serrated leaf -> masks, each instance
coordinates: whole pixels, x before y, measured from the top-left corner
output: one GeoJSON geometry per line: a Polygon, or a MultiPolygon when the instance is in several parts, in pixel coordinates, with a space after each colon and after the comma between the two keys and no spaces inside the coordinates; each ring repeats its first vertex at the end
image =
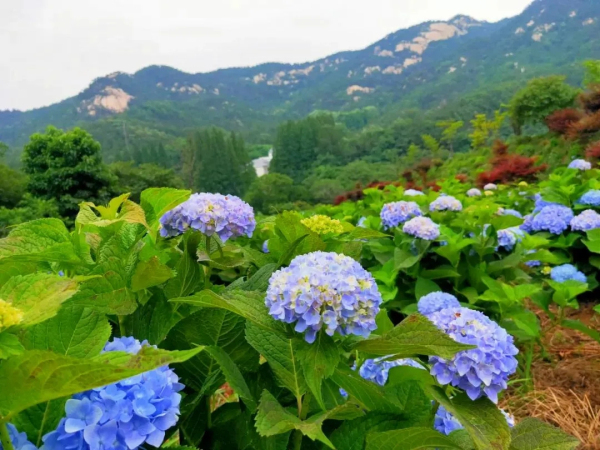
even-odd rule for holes
{"type": "Polygon", "coordinates": [[[125,194],[112,199],[107,207],[101,205],[97,206],[93,203],[89,202],[80,203],[80,210],[75,221],[79,230],[81,226],[92,225],[99,227],[105,227],[120,221],[135,224],[140,224],[147,227],[146,219],[143,209],[137,204],[127,199],[130,194],[125,194]],[[93,210],[99,211],[99,217],[93,210]]]}
{"type": "Polygon", "coordinates": [[[156,256],[147,261],[142,261],[137,264],[135,271],[132,276],[131,283],[132,292],[135,292],[165,283],[168,280],[175,276],[175,272],[166,265],[161,263],[156,256]]]}
{"type": "Polygon", "coordinates": [[[240,287],[241,290],[250,291],[265,291],[268,287],[269,280],[272,274],[277,270],[279,266],[275,263],[268,263],[260,268],[255,274],[244,283],[240,287]]]}
{"type": "Polygon", "coordinates": [[[77,291],[78,285],[76,281],[72,279],[52,274],[37,273],[23,276],[16,276],[10,279],[0,290],[0,297],[22,311],[23,317],[20,325],[24,327],[31,326],[49,319],[55,315],[63,302],[72,297],[77,291]]]}
{"type": "Polygon", "coordinates": [[[310,344],[304,342],[300,347],[298,355],[307,385],[322,409],[326,409],[321,390],[322,381],[332,375],[340,360],[339,350],[332,338],[323,332],[319,332],[314,343],[310,344]]]}
{"type": "Polygon", "coordinates": [[[80,359],[44,351],[28,351],[20,355],[8,359],[0,363],[0,386],[11,386],[11,395],[0,396],[0,420],[6,421],[19,412],[37,404],[110,384],[165,365],[185,361],[203,350],[203,346],[192,350],[172,352],[146,347],[136,355],[119,352],[110,352],[88,359],[80,359]]]}
{"type": "Polygon", "coordinates": [[[367,436],[369,432],[379,432],[404,428],[405,422],[402,416],[385,413],[373,412],[363,417],[344,422],[339,428],[334,431],[330,438],[332,442],[337,450],[364,450],[367,436]]]}
{"type": "Polygon", "coordinates": [[[61,398],[46,402],[40,403],[21,412],[12,418],[11,421],[17,428],[21,432],[25,432],[30,440],[36,447],[41,448],[43,436],[50,432],[55,431],[61,418],[65,417],[65,406],[66,398],[61,398]]]}
{"type": "Polygon", "coordinates": [[[0,335],[0,360],[4,359],[21,354],[25,349],[19,340],[17,336],[14,335],[7,332],[2,332],[0,335]]]}
{"type": "Polygon", "coordinates": [[[178,311],[176,305],[169,303],[164,297],[160,291],[154,293],[148,302],[136,309],[136,311],[126,318],[127,330],[131,330],[131,334],[140,340],[148,340],[151,345],[158,345],[165,339],[167,335],[174,326],[185,317],[185,310],[188,308],[181,308],[182,311],[178,311]]]}
{"type": "Polygon", "coordinates": [[[87,358],[99,355],[105,344],[110,337],[111,327],[105,316],[91,309],[70,305],[66,305],[51,319],[27,329],[22,339],[23,343],[28,350],[48,350],[58,354],[70,356],[77,358],[87,358]]]}
{"type": "Polygon", "coordinates": [[[366,450],[406,450],[429,449],[435,448],[439,449],[448,448],[462,450],[457,444],[449,438],[430,428],[419,427],[397,430],[372,433],[367,436],[367,441],[366,450]]]}
{"type": "Polygon", "coordinates": [[[414,314],[404,320],[392,330],[380,336],[376,336],[359,342],[355,345],[355,349],[370,354],[380,356],[395,355],[400,358],[418,355],[433,355],[451,359],[457,352],[474,348],[473,346],[458,343],[441,331],[431,322],[422,315],[414,314]]]}
{"type": "Polygon", "coordinates": [[[559,429],[538,419],[532,418],[525,418],[514,427],[511,432],[512,438],[510,450],[573,450],[580,445],[578,440],[559,429]]]}
{"type": "Polygon", "coordinates": [[[141,194],[140,204],[145,213],[147,223],[149,227],[155,235],[159,227],[159,220],[162,215],[188,199],[191,195],[191,191],[185,190],[181,190],[170,188],[152,188],[144,190],[141,194]]]}
{"type": "Polygon", "coordinates": [[[367,228],[361,227],[355,227],[348,235],[348,239],[370,239],[389,238],[390,236],[381,232],[367,228]]]}

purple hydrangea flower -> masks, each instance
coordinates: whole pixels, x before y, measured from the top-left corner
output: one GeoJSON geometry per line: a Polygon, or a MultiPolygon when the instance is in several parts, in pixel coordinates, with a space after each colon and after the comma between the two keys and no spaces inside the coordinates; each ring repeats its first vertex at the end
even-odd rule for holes
{"type": "MultiPolygon", "coordinates": [[[[12,444],[15,450],[38,450],[37,447],[28,440],[26,433],[23,432],[19,433],[15,426],[11,423],[7,423],[6,425],[8,432],[9,437],[12,444]]],[[[2,443],[0,443],[0,450],[4,450],[2,443]]]]}
{"type": "Polygon", "coordinates": [[[497,185],[493,183],[489,183],[484,186],[484,190],[490,191],[491,190],[497,190],[497,185]]]}
{"type": "Polygon", "coordinates": [[[586,193],[579,199],[578,203],[586,205],[595,206],[600,206],[600,190],[591,190],[586,193]]]}
{"type": "Polygon", "coordinates": [[[451,360],[435,356],[429,357],[432,364],[431,373],[441,385],[450,384],[465,390],[468,396],[473,400],[485,395],[497,403],[499,392],[507,387],[508,377],[516,371],[517,363],[515,355],[519,353],[513,342],[513,337],[497,324],[480,312],[460,307],[444,309],[427,316],[433,323],[457,342],[477,346],[473,349],[459,352],[451,360]]]}
{"type": "Polygon", "coordinates": [[[479,189],[475,188],[471,188],[466,193],[468,197],[477,197],[482,195],[481,191],[479,189]]]}
{"type": "Polygon", "coordinates": [[[580,271],[574,266],[570,264],[563,264],[563,265],[552,268],[551,273],[551,280],[562,283],[566,281],[573,280],[578,281],[584,283],[588,283],[585,274],[580,271]]]}
{"type": "Polygon", "coordinates": [[[236,196],[206,193],[194,194],[185,202],[164,214],[160,219],[162,227],[160,231],[162,237],[170,237],[179,235],[191,228],[199,231],[208,237],[216,233],[224,243],[230,238],[244,235],[251,237],[256,225],[253,208],[236,196]]]}
{"type": "MultiPolygon", "coordinates": [[[[177,423],[181,398],[180,392],[184,386],[178,382],[178,377],[167,365],[118,382],[113,384],[78,394],[65,403],[66,418],[62,420],[56,430],[44,436],[42,450],[134,450],[145,444],[158,447],[163,443],[166,431],[177,423]]],[[[104,352],[120,351],[136,355],[148,342],[141,342],[131,337],[116,338],[105,346],[104,352]]]]}
{"type": "Polygon", "coordinates": [[[422,216],[422,213],[418,205],[414,202],[401,201],[385,204],[382,209],[380,215],[384,229],[388,229],[393,228],[406,221],[414,217],[422,216]]]}
{"type": "Polygon", "coordinates": [[[457,212],[462,210],[462,205],[460,201],[453,197],[445,195],[442,195],[432,202],[429,207],[430,211],[453,211],[457,212]]]}
{"type": "Polygon", "coordinates": [[[544,207],[549,206],[556,205],[560,206],[558,203],[550,202],[543,200],[542,195],[538,193],[536,194],[535,194],[533,200],[534,198],[535,205],[533,213],[536,213],[541,211],[544,207]]]}
{"type": "Polygon", "coordinates": [[[428,240],[434,240],[438,238],[440,234],[439,225],[433,222],[430,218],[424,217],[415,217],[404,224],[403,228],[403,232],[412,236],[423,239],[428,240]]]}
{"type": "Polygon", "coordinates": [[[501,209],[497,212],[501,215],[510,215],[519,218],[523,218],[522,214],[518,211],[513,209],[501,209]]]}
{"type": "Polygon", "coordinates": [[[295,331],[305,332],[305,340],[310,343],[314,342],[317,332],[324,327],[327,334],[332,335],[337,332],[343,335],[351,334],[366,337],[377,328],[375,321],[382,299],[373,277],[357,262],[346,255],[318,251],[294,258],[289,267],[276,271],[270,278],[265,303],[274,318],[287,323],[295,323],[295,331]]]}
{"type": "Polygon", "coordinates": [[[262,245],[262,252],[265,253],[270,253],[268,246],[268,244],[269,240],[265,240],[262,245]]]}
{"type": "Polygon", "coordinates": [[[573,218],[570,223],[571,229],[575,231],[588,231],[594,229],[600,228],[600,214],[593,210],[588,209],[573,218]]]}
{"type": "Polygon", "coordinates": [[[408,366],[423,369],[425,368],[413,359],[408,358],[386,361],[387,356],[374,359],[367,359],[362,365],[359,370],[360,376],[365,379],[376,383],[383,387],[387,382],[389,374],[389,370],[394,367],[403,366],[408,366]]]}
{"type": "Polygon", "coordinates": [[[525,216],[525,222],[521,225],[520,229],[527,232],[542,231],[548,231],[554,234],[560,234],[568,228],[573,217],[573,213],[571,209],[565,206],[559,205],[550,205],[542,208],[537,214],[525,216]]]}
{"type": "MultiPolygon", "coordinates": [[[[442,406],[440,406],[437,411],[434,420],[434,428],[439,432],[445,435],[448,435],[454,431],[464,428],[462,424],[449,412],[442,406]]],[[[508,424],[511,429],[515,424],[514,417],[507,413],[503,410],[500,410],[505,417],[508,424]]]]}
{"type": "Polygon", "coordinates": [[[497,233],[499,247],[503,247],[509,251],[513,249],[517,242],[520,242],[524,235],[524,231],[518,227],[513,227],[501,230],[498,230],[497,233]]]}
{"type": "Polygon", "coordinates": [[[447,308],[460,307],[460,304],[454,295],[438,291],[439,292],[432,292],[424,296],[419,299],[417,307],[420,314],[427,316],[433,313],[447,308]]]}
{"type": "Polygon", "coordinates": [[[569,164],[568,168],[573,169],[584,171],[590,170],[592,168],[592,164],[589,162],[585,160],[581,159],[577,159],[573,161],[569,164]]]}
{"type": "Polygon", "coordinates": [[[405,191],[404,190],[404,195],[407,196],[421,196],[425,195],[424,193],[418,190],[413,189],[409,189],[405,191]]]}
{"type": "MultiPolygon", "coordinates": [[[[542,265],[541,261],[537,260],[532,260],[525,262],[525,265],[531,268],[538,267],[542,265]]],[[[526,253],[529,254],[531,254],[537,252],[534,250],[530,250],[526,253]]]]}

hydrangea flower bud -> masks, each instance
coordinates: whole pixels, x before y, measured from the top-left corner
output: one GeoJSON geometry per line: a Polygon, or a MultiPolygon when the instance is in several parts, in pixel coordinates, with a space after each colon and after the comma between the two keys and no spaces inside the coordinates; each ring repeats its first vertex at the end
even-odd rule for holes
{"type": "Polygon", "coordinates": [[[342,224],[339,220],[333,219],[327,216],[323,215],[315,215],[311,217],[300,220],[302,224],[315,233],[320,235],[325,234],[339,234],[343,233],[344,229],[342,224]]]}
{"type": "Polygon", "coordinates": [[[0,299],[0,330],[19,324],[23,318],[23,314],[21,310],[17,308],[15,308],[12,304],[0,299]]]}
{"type": "Polygon", "coordinates": [[[384,229],[391,229],[408,220],[414,217],[422,216],[422,213],[417,203],[413,202],[400,201],[391,203],[385,204],[381,210],[380,215],[384,229]]]}
{"type": "Polygon", "coordinates": [[[253,208],[236,196],[206,193],[194,194],[185,202],[164,214],[160,219],[162,227],[160,231],[161,236],[166,237],[178,236],[189,229],[197,230],[207,236],[217,234],[224,243],[229,239],[245,235],[251,237],[256,225],[253,208]]]}
{"type": "Polygon", "coordinates": [[[577,160],[573,160],[569,165],[568,168],[572,169],[576,169],[582,171],[586,171],[591,169],[593,165],[589,162],[585,160],[581,159],[575,159],[577,160]]]}
{"type": "Polygon", "coordinates": [[[430,211],[453,211],[457,212],[462,210],[462,205],[460,201],[453,197],[445,195],[442,195],[432,202],[429,207],[430,211]]]}
{"type": "Polygon", "coordinates": [[[571,229],[575,231],[583,231],[585,232],[594,229],[600,228],[600,214],[593,210],[588,209],[576,216],[571,220],[570,225],[571,229]]]}
{"type": "Polygon", "coordinates": [[[447,308],[460,307],[460,303],[454,295],[437,291],[439,292],[432,292],[420,298],[417,305],[418,310],[420,314],[427,316],[433,313],[447,308]]]}
{"type": "Polygon", "coordinates": [[[463,389],[472,400],[486,396],[496,403],[498,399],[498,393],[507,387],[507,379],[517,370],[517,361],[515,357],[518,353],[512,337],[496,323],[480,312],[461,307],[444,309],[427,316],[439,328],[457,342],[477,346],[473,349],[459,352],[452,359],[446,359],[436,356],[430,357],[431,369],[431,374],[436,377],[438,382],[443,385],[448,384],[463,389]]]}
{"type": "Polygon", "coordinates": [[[482,195],[482,193],[479,189],[475,188],[471,188],[473,189],[469,189],[466,194],[467,194],[468,197],[477,197],[482,195]]]}
{"type": "Polygon", "coordinates": [[[305,332],[305,340],[310,343],[314,342],[317,332],[324,327],[327,334],[331,336],[336,332],[342,335],[351,334],[366,337],[376,328],[375,318],[379,311],[382,299],[373,277],[356,261],[346,255],[318,251],[294,258],[289,267],[276,271],[270,278],[265,303],[273,317],[286,323],[295,323],[296,332],[305,332]]]}
{"type": "Polygon", "coordinates": [[[364,228],[365,226],[366,220],[367,222],[367,217],[362,216],[358,221],[356,226],[364,228]]]}
{"type": "MultiPolygon", "coordinates": [[[[15,450],[38,450],[36,446],[29,441],[25,432],[19,433],[15,426],[11,423],[7,423],[6,425],[8,432],[9,437],[12,444],[15,450]]],[[[0,450],[4,450],[2,443],[0,443],[0,450]]]]}
{"type": "Polygon", "coordinates": [[[591,190],[586,193],[579,199],[578,203],[586,205],[595,206],[600,206],[600,190],[591,190]]]}
{"type": "Polygon", "coordinates": [[[438,238],[440,234],[439,225],[435,224],[430,218],[424,217],[416,217],[406,222],[403,227],[403,232],[407,234],[411,235],[415,237],[427,240],[434,240],[438,238]]]}
{"type": "Polygon", "coordinates": [[[563,264],[563,265],[552,268],[550,274],[552,280],[561,283],[566,281],[573,280],[578,281],[583,283],[587,283],[587,279],[584,273],[580,271],[574,266],[570,264],[563,264]]]}
{"type": "Polygon", "coordinates": [[[425,195],[424,193],[418,190],[413,189],[409,189],[405,191],[404,190],[404,195],[407,196],[421,196],[425,195]]]}
{"type": "MultiPolygon", "coordinates": [[[[459,430],[464,428],[462,424],[449,412],[443,407],[445,406],[440,406],[437,411],[434,420],[434,428],[439,432],[445,435],[448,435],[454,431],[459,430]]],[[[500,410],[505,417],[508,425],[511,429],[515,424],[514,417],[507,413],[502,409],[500,410]]]]}

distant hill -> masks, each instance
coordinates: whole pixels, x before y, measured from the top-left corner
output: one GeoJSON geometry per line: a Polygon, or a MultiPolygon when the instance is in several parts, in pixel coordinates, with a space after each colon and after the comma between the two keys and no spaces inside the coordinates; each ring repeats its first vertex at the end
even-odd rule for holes
{"type": "Polygon", "coordinates": [[[566,74],[573,83],[581,82],[581,60],[600,58],[600,2],[596,0],[535,0],[521,15],[495,23],[481,22],[466,16],[457,16],[448,21],[428,22],[392,33],[363,50],[341,52],[316,61],[303,64],[268,63],[253,67],[223,69],[208,73],[189,74],[167,66],[149,66],[131,75],[120,72],[97,78],[82,93],[50,106],[29,111],[0,111],[0,139],[18,151],[32,133],[43,130],[49,124],[65,128],[79,125],[89,130],[102,144],[108,161],[125,157],[141,147],[160,144],[174,153],[190,129],[213,125],[240,132],[253,143],[268,143],[276,124],[287,119],[301,117],[315,110],[349,111],[369,106],[376,107],[381,122],[391,121],[398,111],[411,108],[426,109],[440,108],[476,93],[488,94],[489,108],[497,107],[504,99],[494,97],[494,89],[501,85],[514,85],[515,89],[532,77],[549,74],[566,74]]]}

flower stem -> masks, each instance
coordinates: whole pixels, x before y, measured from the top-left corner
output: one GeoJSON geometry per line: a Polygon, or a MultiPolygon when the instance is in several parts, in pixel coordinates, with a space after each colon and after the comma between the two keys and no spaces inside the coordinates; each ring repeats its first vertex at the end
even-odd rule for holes
{"type": "Polygon", "coordinates": [[[5,422],[0,422],[0,441],[2,444],[4,450],[14,450],[14,447],[11,441],[10,437],[8,433],[8,429],[5,422]]]}
{"type": "Polygon", "coordinates": [[[210,285],[210,280],[212,269],[210,259],[211,251],[210,253],[211,243],[211,237],[209,236],[205,236],[205,240],[206,254],[207,254],[209,259],[208,264],[206,267],[204,289],[209,289],[210,285]]]}
{"type": "Polygon", "coordinates": [[[121,337],[125,337],[126,335],[125,320],[125,316],[120,315],[116,317],[118,317],[119,329],[121,337]]]}
{"type": "Polygon", "coordinates": [[[206,397],[207,417],[207,429],[211,429],[212,427],[212,417],[211,398],[208,394],[206,397]]]}

